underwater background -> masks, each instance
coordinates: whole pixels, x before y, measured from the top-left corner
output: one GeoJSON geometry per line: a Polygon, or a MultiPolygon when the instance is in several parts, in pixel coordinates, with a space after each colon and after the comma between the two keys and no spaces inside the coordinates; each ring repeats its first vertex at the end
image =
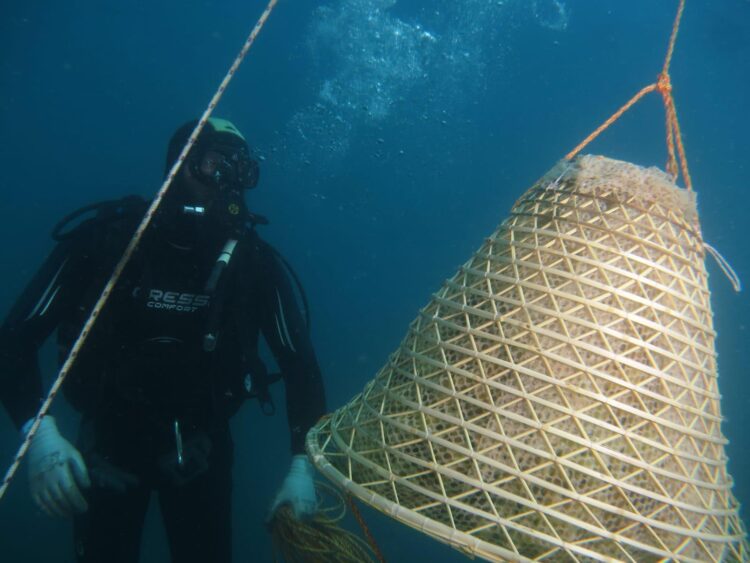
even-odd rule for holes
{"type": "MultiPolygon", "coordinates": [[[[272,220],[260,233],[287,257],[303,280],[311,308],[313,337],[326,382],[329,408],[336,409],[361,390],[395,349],[418,310],[505,216],[518,196],[641,87],[654,81],[662,66],[677,0],[282,0],[213,115],[230,119],[243,131],[261,160],[261,182],[248,196],[250,208],[272,220]]],[[[176,126],[200,115],[264,6],[265,1],[51,2],[4,0],[0,12],[0,307],[3,316],[51,247],[50,229],[62,216],[86,203],[137,193],[149,197],[161,186],[166,144],[176,126]]],[[[705,238],[726,257],[744,281],[750,283],[750,158],[750,1],[701,2],[688,0],[671,72],[705,238]]],[[[281,412],[269,419],[251,402],[234,418],[234,561],[271,561],[271,546],[262,520],[291,460],[281,389],[274,389],[281,412]]],[[[747,360],[750,338],[750,297],[737,293],[709,259],[729,467],[746,522],[750,514],[750,381],[747,360]]],[[[69,522],[49,519],[35,508],[28,493],[24,467],[0,505],[0,561],[74,561],[69,522]]],[[[661,98],[652,93],[586,150],[662,169],[666,158],[661,98]]],[[[388,561],[464,561],[461,554],[370,510],[362,510],[388,561]]],[[[143,542],[143,563],[169,560],[157,508],[151,507],[143,542]]],[[[0,466],[4,473],[20,441],[5,412],[0,413],[0,466]]],[[[61,400],[54,408],[65,436],[74,439],[77,416],[61,400]]],[[[48,378],[55,374],[54,348],[46,347],[41,360],[48,378]]]]}

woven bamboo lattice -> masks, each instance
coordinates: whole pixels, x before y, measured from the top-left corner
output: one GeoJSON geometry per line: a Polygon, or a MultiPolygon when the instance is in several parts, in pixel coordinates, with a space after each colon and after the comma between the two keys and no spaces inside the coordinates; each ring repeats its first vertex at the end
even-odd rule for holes
{"type": "Polygon", "coordinates": [[[452,279],[448,280],[411,325],[401,345],[362,393],[311,430],[306,443],[313,461],[327,477],[373,507],[471,555],[500,560],[746,561],[750,556],[726,464],[712,321],[703,246],[693,193],[677,188],[665,173],[601,157],[583,156],[555,168],[517,201],[509,217],[452,279]]]}

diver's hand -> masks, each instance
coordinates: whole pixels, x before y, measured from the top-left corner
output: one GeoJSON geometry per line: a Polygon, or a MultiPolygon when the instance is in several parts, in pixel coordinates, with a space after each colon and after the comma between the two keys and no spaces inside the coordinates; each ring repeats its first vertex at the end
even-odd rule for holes
{"type": "MultiPolygon", "coordinates": [[[[54,417],[46,416],[42,420],[29,448],[28,459],[30,489],[33,500],[44,512],[51,516],[69,517],[75,512],[85,512],[89,506],[81,493],[81,487],[87,488],[91,485],[85,464],[78,450],[59,434],[54,417]]],[[[23,427],[26,432],[30,426],[31,420],[23,427]]]]}
{"type": "Polygon", "coordinates": [[[295,517],[299,519],[306,519],[311,517],[316,513],[317,501],[314,483],[314,468],[305,455],[295,455],[289,472],[282,485],[272,505],[271,510],[272,515],[283,503],[289,503],[293,510],[295,517]]]}

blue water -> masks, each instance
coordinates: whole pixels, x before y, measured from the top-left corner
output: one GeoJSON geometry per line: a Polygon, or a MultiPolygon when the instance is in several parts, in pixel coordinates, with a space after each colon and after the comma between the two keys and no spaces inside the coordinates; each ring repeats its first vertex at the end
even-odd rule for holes
{"type": "MultiPolygon", "coordinates": [[[[263,159],[260,186],[247,201],[273,223],[262,232],[291,260],[304,282],[311,302],[314,339],[326,380],[330,407],[338,407],[363,388],[398,343],[418,310],[503,218],[516,198],[627,98],[654,79],[660,69],[676,6],[676,0],[342,0],[295,2],[282,0],[216,112],[239,125],[263,159]]],[[[166,141],[176,126],[201,112],[265,4],[261,1],[108,3],[85,0],[46,3],[5,0],[0,21],[0,311],[5,312],[51,246],[49,230],[59,217],[87,202],[133,193],[153,194],[161,182],[166,141]]],[[[750,283],[750,252],[746,239],[750,199],[749,191],[750,1],[728,0],[712,3],[689,0],[671,73],[706,240],[718,248],[745,280],[750,283]]],[[[270,544],[261,522],[288,466],[285,416],[266,419],[250,404],[235,418],[235,561],[270,561],[270,544]]],[[[745,293],[737,295],[713,263],[709,263],[728,449],[738,499],[750,504],[750,383],[746,366],[750,321],[750,301],[745,293]]],[[[5,561],[73,561],[68,523],[48,519],[33,508],[22,473],[0,505],[0,560],[5,561]]],[[[589,150],[646,165],[665,163],[663,111],[658,97],[652,94],[589,150]]],[[[365,514],[389,561],[463,561],[460,554],[369,510],[365,514]]],[[[157,513],[151,511],[144,541],[143,562],[165,561],[167,551],[157,513]]],[[[0,466],[10,462],[18,440],[7,416],[0,413],[0,466]]],[[[69,436],[74,435],[75,418],[63,403],[55,407],[69,436]]],[[[53,353],[46,349],[42,361],[53,372],[53,353]]]]}

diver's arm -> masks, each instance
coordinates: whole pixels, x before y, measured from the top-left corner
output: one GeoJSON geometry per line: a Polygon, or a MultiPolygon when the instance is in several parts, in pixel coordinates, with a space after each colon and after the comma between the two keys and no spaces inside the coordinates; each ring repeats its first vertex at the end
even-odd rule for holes
{"type": "Polygon", "coordinates": [[[293,454],[302,454],[304,450],[304,442],[307,431],[326,413],[326,405],[324,388],[320,370],[309,335],[308,330],[293,291],[289,276],[279,260],[269,248],[262,262],[264,266],[261,275],[263,281],[262,300],[263,312],[261,316],[263,333],[279,365],[285,381],[287,414],[291,435],[291,448],[293,454]]]}
{"type": "Polygon", "coordinates": [[[289,471],[272,503],[270,515],[274,515],[281,506],[289,505],[297,519],[311,518],[316,512],[318,504],[314,481],[315,470],[305,453],[305,438],[308,431],[326,411],[325,394],[320,370],[306,326],[288,276],[278,257],[269,249],[262,275],[264,288],[261,293],[263,310],[262,319],[263,333],[281,369],[285,381],[287,414],[291,435],[292,462],[289,471]]]}
{"type": "MultiPolygon", "coordinates": [[[[84,293],[90,284],[93,272],[91,250],[98,239],[75,237],[59,243],[18,299],[0,329],[0,400],[21,432],[27,434],[39,408],[43,395],[38,359],[38,349],[63,320],[80,306],[84,293]]],[[[81,490],[91,486],[84,460],[78,450],[59,433],[53,416],[44,416],[28,448],[28,465],[29,485],[32,498],[39,508],[53,516],[67,516],[87,510],[88,506],[81,490]]]]}
{"type": "Polygon", "coordinates": [[[86,256],[74,250],[72,241],[66,241],[59,244],[47,258],[14,305],[0,328],[0,400],[19,430],[27,420],[35,416],[43,397],[37,351],[66,314],[74,307],[84,285],[86,256]]]}
{"type": "Polygon", "coordinates": [[[19,431],[26,420],[34,417],[41,403],[42,397],[41,377],[37,359],[37,349],[33,342],[25,341],[22,337],[18,343],[10,330],[3,326],[0,330],[0,338],[2,342],[0,346],[0,401],[19,431]]]}

